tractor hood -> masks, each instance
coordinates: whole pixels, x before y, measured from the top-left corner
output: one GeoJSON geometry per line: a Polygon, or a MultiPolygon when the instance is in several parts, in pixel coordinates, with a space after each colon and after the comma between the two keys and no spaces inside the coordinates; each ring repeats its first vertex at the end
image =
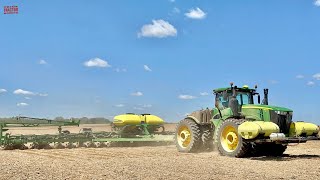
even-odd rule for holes
{"type": "Polygon", "coordinates": [[[247,109],[261,109],[268,110],[281,111],[288,112],[292,112],[292,110],[287,108],[274,106],[266,105],[259,105],[253,104],[249,104],[247,105],[243,105],[242,108],[247,109]]]}

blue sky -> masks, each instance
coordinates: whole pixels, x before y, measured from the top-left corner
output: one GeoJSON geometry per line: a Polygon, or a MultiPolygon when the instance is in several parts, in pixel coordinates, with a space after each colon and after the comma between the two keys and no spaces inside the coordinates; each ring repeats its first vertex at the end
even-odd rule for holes
{"type": "Polygon", "coordinates": [[[148,0],[132,1],[117,0],[111,1],[38,1],[9,0],[1,1],[0,28],[0,117],[22,115],[51,118],[56,116],[75,117],[105,117],[110,118],[115,115],[128,112],[155,114],[170,122],[181,120],[185,114],[201,108],[213,107],[212,89],[228,86],[232,80],[239,86],[246,84],[250,86],[258,84],[260,91],[267,86],[270,90],[270,104],[288,107],[294,110],[294,120],[303,120],[320,123],[319,97],[320,71],[319,37],[320,27],[320,1],[306,0],[233,1],[201,0],[152,1],[148,0]],[[3,6],[19,5],[19,14],[3,14],[3,6]]]}

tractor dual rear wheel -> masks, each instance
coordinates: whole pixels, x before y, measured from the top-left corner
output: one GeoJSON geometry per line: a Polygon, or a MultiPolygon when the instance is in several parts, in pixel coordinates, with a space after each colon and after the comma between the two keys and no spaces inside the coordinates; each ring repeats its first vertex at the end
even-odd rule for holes
{"type": "Polygon", "coordinates": [[[192,152],[197,152],[201,146],[201,131],[199,126],[197,123],[190,119],[185,119],[181,121],[178,124],[176,128],[175,139],[175,143],[177,148],[179,152],[183,152],[187,153],[192,152]]]}
{"type": "Polygon", "coordinates": [[[238,134],[238,126],[245,121],[241,119],[226,119],[220,126],[217,130],[217,137],[216,137],[218,152],[222,155],[241,158],[241,157],[245,157],[248,153],[249,148],[249,144],[248,143],[243,141],[242,137],[238,134]]]}
{"type": "Polygon", "coordinates": [[[202,150],[205,151],[212,151],[214,148],[214,142],[213,138],[214,130],[214,126],[212,127],[211,125],[201,126],[202,132],[201,136],[202,144],[202,150]]]}

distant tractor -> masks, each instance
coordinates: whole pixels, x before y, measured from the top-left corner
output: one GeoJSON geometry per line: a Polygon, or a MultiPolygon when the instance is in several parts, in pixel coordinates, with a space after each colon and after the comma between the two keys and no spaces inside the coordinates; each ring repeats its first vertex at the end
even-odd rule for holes
{"type": "Polygon", "coordinates": [[[260,105],[260,95],[256,92],[257,85],[253,90],[246,85],[240,88],[230,83],[231,87],[215,89],[214,91],[215,97],[215,108],[211,110],[207,109],[193,112],[184,119],[179,122],[176,128],[175,137],[175,141],[177,148],[180,152],[192,152],[209,151],[216,147],[221,155],[236,157],[261,156],[261,155],[276,156],[281,156],[287,148],[288,143],[304,143],[308,140],[320,140],[319,135],[319,127],[314,124],[302,122],[292,122],[293,111],[287,108],[268,105],[268,89],[264,89],[264,98],[260,105]],[[254,98],[258,103],[254,105],[254,98]]]}

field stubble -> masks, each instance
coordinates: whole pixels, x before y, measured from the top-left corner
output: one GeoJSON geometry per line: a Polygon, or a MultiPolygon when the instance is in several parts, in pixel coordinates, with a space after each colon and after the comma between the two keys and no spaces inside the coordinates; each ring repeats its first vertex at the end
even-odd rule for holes
{"type": "MultiPolygon", "coordinates": [[[[303,144],[289,146],[283,157],[258,157],[237,159],[221,156],[216,151],[205,153],[188,154],[178,153],[174,145],[167,146],[147,147],[126,147],[92,148],[60,149],[46,150],[24,150],[0,151],[0,164],[1,170],[0,179],[197,179],[304,179],[318,179],[320,174],[320,142],[313,141],[303,144]]],[[[106,125],[85,125],[85,127],[92,127],[95,131],[110,130],[106,125]]],[[[56,128],[50,128],[46,127],[45,129],[38,128],[37,132],[45,134],[56,132],[56,128]]],[[[34,131],[25,128],[25,130],[13,129],[11,133],[25,133],[34,134],[34,131]]],[[[70,127],[66,128],[72,132],[78,132],[81,127],[70,127]]],[[[166,126],[168,130],[173,130],[175,125],[171,124],[166,126]]]]}

